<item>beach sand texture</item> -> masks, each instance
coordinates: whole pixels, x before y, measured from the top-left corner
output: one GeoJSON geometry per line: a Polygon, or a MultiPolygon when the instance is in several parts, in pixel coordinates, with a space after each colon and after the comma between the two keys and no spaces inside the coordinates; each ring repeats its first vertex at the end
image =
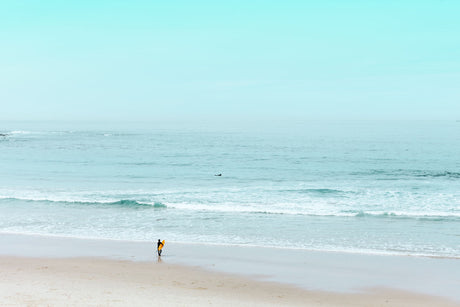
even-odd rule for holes
{"type": "Polygon", "coordinates": [[[1,257],[0,297],[3,306],[188,306],[366,306],[458,306],[460,305],[439,298],[399,291],[380,289],[368,293],[342,294],[317,291],[309,291],[275,283],[254,281],[233,275],[210,272],[194,268],[151,262],[133,262],[129,261],[85,258],[71,258],[65,259],[1,257]]]}

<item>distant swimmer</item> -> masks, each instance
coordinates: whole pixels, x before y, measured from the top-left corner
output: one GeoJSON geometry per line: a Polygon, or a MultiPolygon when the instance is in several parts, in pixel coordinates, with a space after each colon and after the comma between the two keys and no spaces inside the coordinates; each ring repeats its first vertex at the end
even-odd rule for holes
{"type": "Polygon", "coordinates": [[[165,240],[161,241],[160,242],[160,238],[159,240],[158,238],[157,247],[158,256],[161,256],[162,250],[164,246],[165,242],[165,240]]]}
{"type": "Polygon", "coordinates": [[[222,173],[218,173],[220,174],[215,174],[215,176],[222,176],[222,173]]]}

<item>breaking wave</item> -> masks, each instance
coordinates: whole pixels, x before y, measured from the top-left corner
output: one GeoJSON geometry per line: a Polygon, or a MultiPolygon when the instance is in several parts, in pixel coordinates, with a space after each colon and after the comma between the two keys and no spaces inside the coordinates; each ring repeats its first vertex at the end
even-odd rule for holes
{"type": "Polygon", "coordinates": [[[374,169],[369,171],[355,172],[351,173],[351,175],[366,176],[375,176],[379,177],[380,176],[385,178],[388,177],[398,179],[409,177],[418,178],[441,178],[460,179],[460,172],[447,170],[420,170],[400,169],[384,170],[374,169]]]}
{"type": "Polygon", "coordinates": [[[390,210],[386,211],[368,210],[364,209],[360,210],[346,209],[336,206],[325,207],[308,205],[302,205],[295,203],[289,203],[265,205],[260,203],[245,203],[225,202],[221,203],[213,202],[186,202],[176,201],[166,202],[162,201],[126,199],[114,200],[51,199],[43,198],[24,198],[4,197],[0,196],[0,205],[12,206],[23,205],[64,206],[103,207],[117,209],[115,208],[135,209],[157,209],[180,210],[188,212],[206,212],[224,214],[249,214],[272,215],[324,217],[358,218],[401,219],[411,219],[436,221],[451,220],[460,220],[460,211],[452,208],[445,211],[425,209],[420,208],[407,211],[390,210]]]}
{"type": "Polygon", "coordinates": [[[160,202],[142,202],[134,200],[128,200],[124,199],[116,201],[68,201],[60,200],[38,199],[10,198],[0,198],[0,202],[10,202],[14,203],[23,202],[32,203],[32,202],[44,204],[67,205],[97,206],[125,207],[140,208],[138,207],[153,208],[167,208],[167,206],[160,202]]]}

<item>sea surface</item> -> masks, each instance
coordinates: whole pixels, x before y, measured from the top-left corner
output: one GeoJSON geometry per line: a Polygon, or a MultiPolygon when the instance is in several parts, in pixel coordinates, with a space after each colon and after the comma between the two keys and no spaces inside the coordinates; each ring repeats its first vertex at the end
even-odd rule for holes
{"type": "Polygon", "coordinates": [[[155,241],[159,238],[176,242],[254,246],[363,253],[450,257],[460,258],[460,121],[293,121],[215,123],[99,122],[4,122],[0,125],[0,163],[0,233],[34,234],[88,238],[118,239],[136,241],[155,241]]]}

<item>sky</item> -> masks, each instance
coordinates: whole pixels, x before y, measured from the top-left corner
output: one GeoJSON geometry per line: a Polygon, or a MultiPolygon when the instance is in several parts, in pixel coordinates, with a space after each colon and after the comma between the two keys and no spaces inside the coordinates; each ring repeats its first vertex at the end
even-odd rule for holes
{"type": "Polygon", "coordinates": [[[271,1],[231,1],[81,0],[77,1],[25,0],[1,0],[0,5],[0,120],[136,120],[229,118],[234,119],[417,119],[460,120],[460,0],[381,1],[373,0],[271,1]]]}

